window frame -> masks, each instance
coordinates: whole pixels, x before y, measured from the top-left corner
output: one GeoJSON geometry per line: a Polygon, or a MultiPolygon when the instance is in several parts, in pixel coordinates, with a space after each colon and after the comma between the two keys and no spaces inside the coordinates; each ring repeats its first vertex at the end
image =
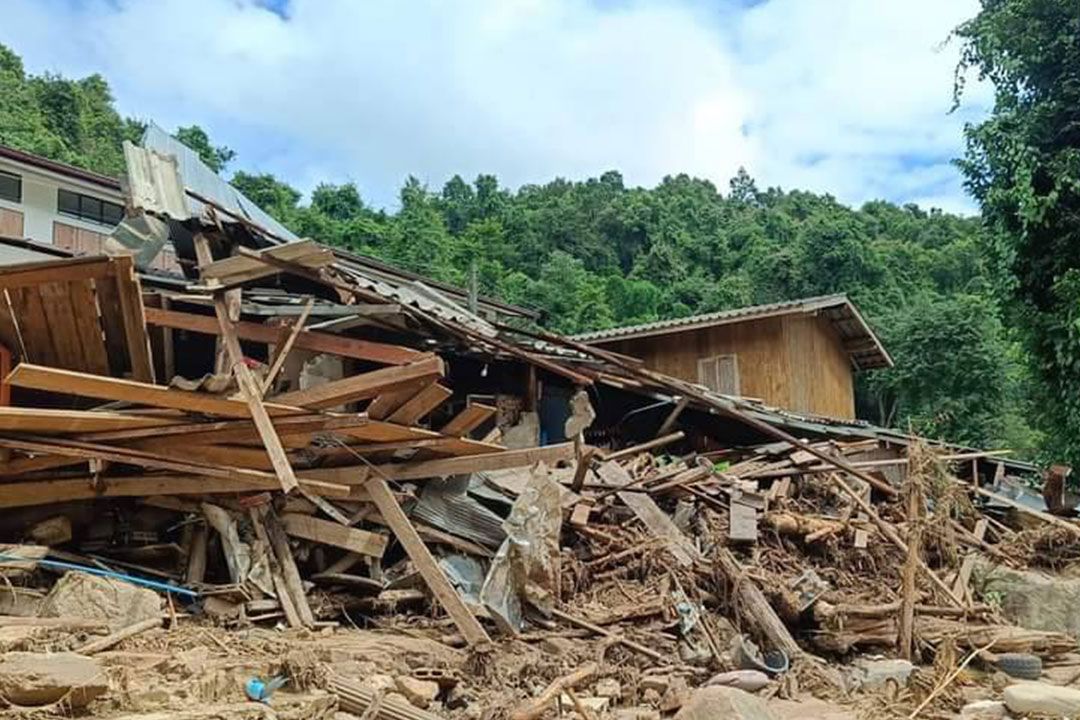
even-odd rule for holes
{"type": "Polygon", "coordinates": [[[124,210],[122,205],[102,198],[61,187],[57,189],[57,214],[62,216],[111,228],[116,227],[123,218],[124,210]],[[75,199],[75,210],[64,208],[62,200],[65,194],[75,199]],[[114,208],[118,211],[119,219],[116,223],[106,219],[107,215],[106,208],[114,208]]]}
{"type": "Polygon", "coordinates": [[[724,353],[716,355],[699,358],[697,362],[698,382],[713,391],[724,395],[741,396],[741,376],[739,370],[738,357],[737,353],[724,353]],[[731,368],[732,388],[724,388],[723,377],[720,369],[725,365],[731,368]]]}
{"type": "Polygon", "coordinates": [[[5,177],[14,180],[16,184],[17,193],[14,198],[8,196],[0,192],[0,200],[17,204],[22,204],[23,192],[23,180],[22,176],[16,173],[0,170],[0,177],[5,177]]]}

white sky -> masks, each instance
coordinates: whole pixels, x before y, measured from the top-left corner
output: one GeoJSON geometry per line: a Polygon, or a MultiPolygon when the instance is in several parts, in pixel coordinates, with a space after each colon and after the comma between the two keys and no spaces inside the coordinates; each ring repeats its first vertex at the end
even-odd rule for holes
{"type": "Polygon", "coordinates": [[[684,172],[712,179],[723,191],[740,164],[765,186],[828,192],[853,205],[876,197],[971,213],[974,209],[949,161],[962,153],[962,122],[979,118],[991,98],[984,87],[968,92],[962,111],[949,115],[957,46],[943,43],[954,26],[977,11],[978,0],[761,0],[743,5],[737,0],[489,0],[387,2],[338,0],[289,0],[283,17],[247,0],[0,0],[0,41],[22,55],[30,72],[54,71],[73,77],[99,71],[111,82],[122,114],[153,119],[168,130],[195,122],[240,154],[232,169],[272,172],[305,191],[320,181],[355,181],[369,203],[392,206],[402,181],[412,173],[436,189],[455,172],[468,179],[487,171],[511,187],[563,177],[580,179],[618,168],[630,184],[652,185],[668,174],[684,172]]]}

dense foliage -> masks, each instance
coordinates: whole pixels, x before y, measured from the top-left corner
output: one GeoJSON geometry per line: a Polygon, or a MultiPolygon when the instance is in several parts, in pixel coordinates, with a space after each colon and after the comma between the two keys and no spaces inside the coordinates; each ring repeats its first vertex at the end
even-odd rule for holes
{"type": "Polygon", "coordinates": [[[996,230],[996,254],[1007,265],[1013,322],[1023,333],[1039,383],[1039,421],[1047,429],[1050,448],[1080,466],[1080,195],[1080,4],[1072,0],[982,0],[982,12],[956,30],[964,45],[961,73],[971,68],[995,87],[995,104],[989,120],[966,128],[967,152],[962,164],[969,188],[982,205],[985,217],[996,230]]]}
{"type": "MultiPolygon", "coordinates": [[[[1035,448],[1039,438],[1027,427],[1027,383],[1022,356],[1000,314],[995,290],[1003,286],[1002,263],[992,260],[979,220],[876,201],[854,210],[830,197],[797,191],[760,190],[744,171],[722,192],[709,181],[682,175],[666,178],[654,188],[627,187],[618,171],[583,181],[555,180],[514,190],[501,186],[495,176],[481,175],[471,182],[455,176],[436,192],[409,178],[400,191],[400,206],[393,212],[367,206],[354,185],[319,185],[304,204],[302,193],[270,175],[238,172],[231,179],[236,187],[299,234],[374,256],[439,279],[465,285],[475,282],[481,293],[543,310],[546,326],[568,333],[826,293],[846,292],[858,303],[895,358],[897,368],[863,375],[860,390],[860,414],[869,419],[972,444],[1035,448]]],[[[0,141],[105,172],[118,171],[120,140],[139,123],[121,119],[111,106],[105,81],[25,76],[17,57],[4,49],[0,93],[0,141]],[[67,113],[48,104],[53,87],[94,88],[99,103],[80,102],[79,126],[113,129],[100,135],[52,130],[67,113]]],[[[215,146],[199,127],[188,127],[176,134],[219,171],[234,160],[231,150],[215,146]]]]}

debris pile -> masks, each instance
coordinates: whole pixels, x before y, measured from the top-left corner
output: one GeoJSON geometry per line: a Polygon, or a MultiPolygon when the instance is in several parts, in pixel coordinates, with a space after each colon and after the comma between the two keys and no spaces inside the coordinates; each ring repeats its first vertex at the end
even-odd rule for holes
{"type": "Polygon", "coordinates": [[[0,341],[18,361],[4,376],[0,423],[0,570],[7,588],[0,595],[0,702],[16,709],[122,717],[257,717],[267,703],[282,717],[487,718],[530,720],[559,712],[584,718],[735,717],[797,716],[813,696],[817,714],[866,712],[875,717],[949,717],[970,702],[999,703],[1016,713],[1073,702],[1050,685],[1003,690],[1010,678],[1047,679],[1080,664],[1075,637],[1060,630],[1012,625],[985,581],[984,564],[1061,566],[1080,556],[1080,524],[1029,506],[1011,490],[1008,466],[997,454],[903,439],[798,437],[756,415],[751,405],[645,369],[631,359],[542,332],[490,323],[422,285],[388,287],[312,241],[286,243],[202,197],[204,220],[187,224],[187,251],[174,238],[188,278],[137,275],[129,257],[78,258],[0,268],[0,341]],[[672,406],[652,438],[602,447],[585,439],[603,401],[597,385],[664,399],[672,406]],[[543,444],[553,432],[534,395],[540,382],[567,387],[558,443],[543,444]]]}

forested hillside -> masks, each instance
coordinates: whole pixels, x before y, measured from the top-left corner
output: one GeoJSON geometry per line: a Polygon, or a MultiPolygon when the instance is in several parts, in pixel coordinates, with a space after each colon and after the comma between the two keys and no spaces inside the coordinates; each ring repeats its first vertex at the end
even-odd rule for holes
{"type": "MultiPolygon", "coordinates": [[[[867,419],[975,445],[1005,445],[1030,453],[1041,444],[1026,420],[1031,414],[1025,356],[1003,319],[1002,302],[1010,277],[978,219],[878,201],[854,210],[825,195],[760,188],[743,172],[723,188],[685,174],[667,178],[654,188],[627,187],[617,170],[581,182],[561,179],[511,190],[487,174],[470,182],[454,176],[441,188],[428,188],[410,177],[401,188],[399,208],[388,211],[367,206],[354,185],[320,185],[305,203],[302,194],[274,176],[236,171],[232,183],[300,234],[374,256],[442,280],[466,285],[474,274],[481,293],[543,310],[546,326],[569,333],[825,293],[846,292],[858,303],[895,358],[897,368],[862,376],[859,413],[867,419]]],[[[17,55],[0,46],[0,142],[113,175],[122,170],[121,140],[139,135],[141,121],[119,116],[102,77],[73,80],[52,76],[27,76],[17,55]]],[[[217,147],[196,127],[179,129],[177,135],[223,173],[235,160],[229,149],[217,147]]]]}

